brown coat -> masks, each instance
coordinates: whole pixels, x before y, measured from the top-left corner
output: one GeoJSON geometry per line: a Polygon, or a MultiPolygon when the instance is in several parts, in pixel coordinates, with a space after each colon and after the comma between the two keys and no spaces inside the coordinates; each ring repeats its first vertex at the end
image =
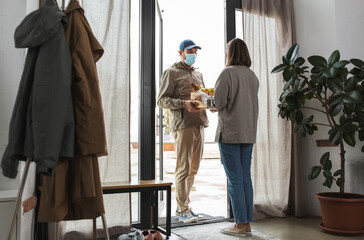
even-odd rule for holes
{"type": "Polygon", "coordinates": [[[107,154],[104,121],[99,84],[96,67],[96,61],[103,55],[103,49],[94,36],[90,27],[84,15],[84,11],[76,0],[71,0],[66,12],[69,22],[66,29],[66,37],[69,44],[72,61],[72,95],[74,103],[76,129],[75,146],[75,156],[73,159],[61,160],[57,166],[54,176],[43,176],[42,182],[40,187],[41,193],[38,222],[49,222],[65,220],[88,219],[94,218],[99,216],[105,212],[104,208],[101,181],[99,173],[98,156],[107,154]]]}
{"type": "Polygon", "coordinates": [[[72,93],[74,105],[76,128],[75,156],[83,156],[91,154],[103,155],[107,154],[103,111],[96,65],[95,63],[100,59],[104,51],[102,47],[94,36],[82,9],[78,1],[72,0],[66,11],[69,23],[66,29],[66,36],[70,49],[72,60],[72,93]]]}

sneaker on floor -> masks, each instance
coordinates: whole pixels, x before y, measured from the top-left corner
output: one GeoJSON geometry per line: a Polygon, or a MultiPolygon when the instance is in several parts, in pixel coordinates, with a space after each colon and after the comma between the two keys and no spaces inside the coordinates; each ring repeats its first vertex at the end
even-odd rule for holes
{"type": "Polygon", "coordinates": [[[187,223],[196,222],[198,221],[198,219],[192,215],[190,211],[188,210],[184,210],[186,211],[181,212],[179,216],[179,222],[187,223]]]}
{"type": "Polygon", "coordinates": [[[233,226],[227,227],[224,228],[220,230],[221,233],[231,235],[244,237],[247,236],[246,228],[245,227],[241,228],[237,228],[234,224],[233,226]]]}
{"type": "Polygon", "coordinates": [[[192,211],[192,208],[189,209],[189,210],[193,216],[197,218],[197,219],[201,219],[205,217],[202,215],[197,214],[192,211]]]}
{"type": "Polygon", "coordinates": [[[134,228],[130,228],[131,232],[123,234],[118,237],[118,240],[144,240],[144,238],[142,234],[142,231],[138,229],[134,228]]]}
{"type": "MultiPolygon", "coordinates": [[[[205,216],[197,214],[191,210],[193,209],[191,207],[189,210],[193,216],[197,218],[198,219],[203,219],[204,217],[205,216]]],[[[180,216],[181,215],[181,211],[180,213],[177,209],[175,213],[176,216],[180,216]]]]}

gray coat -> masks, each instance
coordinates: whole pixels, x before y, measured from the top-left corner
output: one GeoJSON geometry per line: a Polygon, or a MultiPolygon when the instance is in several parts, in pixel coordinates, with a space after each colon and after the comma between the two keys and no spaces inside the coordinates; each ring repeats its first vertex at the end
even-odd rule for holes
{"type": "Polygon", "coordinates": [[[15,48],[29,48],[10,123],[8,144],[4,153],[1,164],[4,176],[11,178],[17,177],[18,160],[25,160],[29,155],[36,163],[38,173],[53,174],[59,157],[73,157],[74,141],[74,118],[71,94],[71,59],[64,31],[64,26],[67,22],[66,16],[59,8],[54,0],[47,0],[45,6],[29,14],[15,30],[15,48]]]}
{"type": "Polygon", "coordinates": [[[215,141],[218,142],[221,135],[223,143],[255,143],[257,130],[258,108],[258,94],[259,82],[254,72],[245,66],[239,65],[235,65],[224,68],[215,84],[215,97],[205,97],[203,100],[207,106],[218,110],[218,124],[216,132],[215,141]]]}

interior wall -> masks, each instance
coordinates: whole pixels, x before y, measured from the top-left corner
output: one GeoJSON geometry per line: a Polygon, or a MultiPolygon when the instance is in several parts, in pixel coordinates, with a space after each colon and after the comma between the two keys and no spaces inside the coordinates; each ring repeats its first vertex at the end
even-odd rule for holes
{"type": "MultiPolygon", "coordinates": [[[[300,46],[299,55],[305,58],[312,55],[320,55],[328,58],[333,51],[337,49],[341,52],[341,58],[364,58],[364,49],[361,44],[364,34],[361,30],[364,22],[364,15],[361,9],[364,9],[364,1],[358,0],[338,0],[334,1],[330,0],[294,0],[294,5],[296,29],[296,36],[297,42],[300,46]]],[[[316,193],[330,191],[339,191],[336,185],[329,189],[323,186],[324,178],[322,175],[310,182],[307,178],[312,166],[319,164],[319,160],[323,153],[330,151],[333,162],[333,169],[339,169],[339,147],[316,147],[316,139],[328,139],[327,129],[321,127],[313,136],[307,136],[302,139],[302,159],[304,168],[302,169],[305,181],[305,190],[307,194],[307,208],[309,215],[320,216],[321,214],[318,200],[314,197],[316,193]]],[[[364,178],[362,173],[364,169],[363,155],[360,150],[361,143],[356,148],[346,147],[346,151],[347,161],[346,165],[347,169],[346,173],[347,177],[345,186],[347,192],[364,193],[364,178]]],[[[317,115],[314,122],[325,122],[325,115],[317,115]]],[[[312,114],[312,111],[306,111],[305,114],[312,114]]],[[[309,104],[313,107],[320,104],[309,104]]]]}
{"type": "MultiPolygon", "coordinates": [[[[6,146],[8,142],[9,124],[15,101],[24,65],[26,53],[26,49],[16,49],[14,45],[14,33],[16,28],[27,14],[37,9],[39,5],[39,0],[14,0],[10,1],[1,1],[0,6],[0,37],[0,113],[0,160],[2,157],[6,146]]],[[[26,240],[31,239],[33,211],[21,214],[21,218],[18,222],[16,230],[19,239],[26,240]]],[[[4,177],[0,170],[0,190],[15,189],[19,187],[21,173],[23,172],[24,164],[19,165],[19,173],[16,179],[12,180],[4,177]]],[[[29,171],[26,188],[25,186],[22,199],[26,199],[33,194],[34,190],[35,170],[33,163],[29,171]]],[[[10,225],[11,216],[2,216],[1,221],[8,221],[10,225]]],[[[14,230],[13,236],[16,234],[14,230]]]]}
{"type": "MultiPolygon", "coordinates": [[[[25,57],[25,49],[16,49],[14,46],[14,41],[13,37],[15,29],[25,15],[27,6],[23,0],[14,0],[12,1],[1,1],[0,14],[0,37],[1,41],[0,50],[0,109],[1,113],[0,116],[0,156],[2,156],[8,141],[9,124],[21,75],[23,64],[25,57]]],[[[18,179],[14,180],[7,179],[0,173],[0,189],[16,189],[20,181],[18,179]]]]}
{"type": "MultiPolygon", "coordinates": [[[[337,47],[341,53],[342,58],[345,59],[358,58],[364,60],[364,49],[363,45],[364,33],[363,29],[364,21],[364,0],[336,0],[335,15],[337,47]]],[[[346,165],[348,178],[345,186],[347,192],[351,192],[364,194],[364,155],[361,151],[361,148],[364,144],[364,143],[359,143],[354,149],[347,146],[347,163],[346,165]]]]}

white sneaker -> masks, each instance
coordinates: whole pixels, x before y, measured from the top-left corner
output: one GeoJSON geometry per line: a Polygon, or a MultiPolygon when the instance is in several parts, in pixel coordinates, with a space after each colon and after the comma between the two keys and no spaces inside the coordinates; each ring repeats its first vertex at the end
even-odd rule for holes
{"type": "Polygon", "coordinates": [[[201,219],[205,217],[202,215],[197,214],[192,211],[192,208],[189,209],[189,210],[193,216],[197,218],[197,219],[201,219]]]}
{"type": "Polygon", "coordinates": [[[179,216],[179,222],[187,223],[196,222],[198,221],[197,217],[194,217],[189,210],[184,210],[186,211],[181,212],[179,216]]]}

